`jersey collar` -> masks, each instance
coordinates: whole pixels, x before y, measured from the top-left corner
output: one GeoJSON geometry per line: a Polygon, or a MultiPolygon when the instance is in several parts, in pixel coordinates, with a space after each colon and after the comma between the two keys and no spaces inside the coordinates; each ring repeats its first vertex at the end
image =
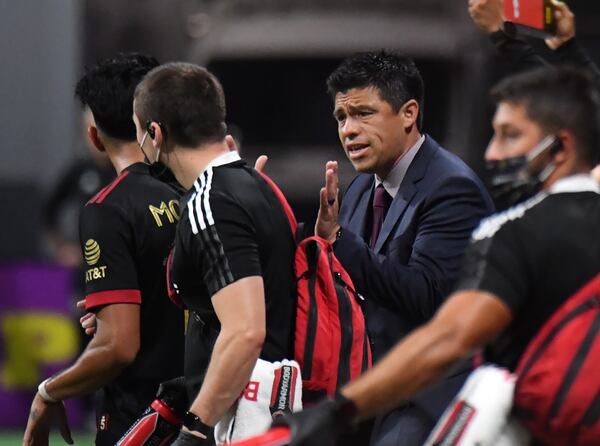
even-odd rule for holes
{"type": "Polygon", "coordinates": [[[206,171],[210,168],[232,163],[241,160],[238,152],[234,150],[225,153],[221,155],[209,162],[205,169],[206,171]]]}
{"type": "Polygon", "coordinates": [[[550,194],[563,193],[586,192],[594,192],[600,194],[600,186],[596,180],[589,174],[576,174],[558,180],[550,187],[548,191],[550,194]]]}

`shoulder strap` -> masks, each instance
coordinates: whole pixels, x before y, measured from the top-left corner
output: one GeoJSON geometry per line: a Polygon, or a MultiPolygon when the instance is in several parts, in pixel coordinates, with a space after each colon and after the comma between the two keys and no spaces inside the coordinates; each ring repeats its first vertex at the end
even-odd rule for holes
{"type": "Polygon", "coordinates": [[[290,224],[291,229],[293,234],[296,235],[298,226],[298,224],[292,209],[288,202],[283,193],[275,183],[272,179],[271,179],[265,174],[259,171],[257,171],[269,185],[272,189],[279,200],[286,214],[290,224]]]}

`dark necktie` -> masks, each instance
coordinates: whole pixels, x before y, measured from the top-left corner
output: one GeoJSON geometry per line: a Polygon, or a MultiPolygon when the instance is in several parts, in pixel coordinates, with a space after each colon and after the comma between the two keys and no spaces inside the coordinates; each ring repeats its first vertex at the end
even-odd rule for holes
{"type": "Polygon", "coordinates": [[[393,198],[385,189],[382,184],[381,184],[376,187],[374,194],[372,205],[372,217],[371,234],[369,246],[372,250],[375,245],[384,220],[393,198]]]}

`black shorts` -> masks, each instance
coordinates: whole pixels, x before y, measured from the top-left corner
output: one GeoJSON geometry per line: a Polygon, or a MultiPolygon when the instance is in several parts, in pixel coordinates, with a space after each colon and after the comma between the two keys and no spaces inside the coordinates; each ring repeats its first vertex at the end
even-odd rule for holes
{"type": "Polygon", "coordinates": [[[98,446],[114,446],[136,421],[142,414],[146,407],[141,408],[136,404],[137,410],[128,404],[122,404],[118,406],[108,398],[107,399],[101,390],[98,395],[96,409],[96,425],[97,431],[95,444],[98,446]]]}

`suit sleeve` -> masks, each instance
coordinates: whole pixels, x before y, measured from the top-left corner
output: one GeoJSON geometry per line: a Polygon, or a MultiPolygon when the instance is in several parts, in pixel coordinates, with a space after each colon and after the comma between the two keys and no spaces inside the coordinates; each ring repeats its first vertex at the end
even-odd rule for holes
{"type": "Polygon", "coordinates": [[[349,273],[359,292],[364,296],[395,312],[401,312],[416,322],[424,322],[430,319],[451,289],[458,277],[463,256],[473,230],[482,218],[492,210],[484,199],[483,192],[473,180],[463,177],[452,177],[438,185],[435,195],[423,201],[419,214],[414,242],[408,260],[404,261],[397,258],[391,250],[386,257],[376,255],[359,236],[342,228],[342,235],[336,244],[335,253],[349,273]]]}
{"type": "Polygon", "coordinates": [[[80,216],[80,238],[85,267],[85,279],[86,309],[95,309],[105,305],[119,303],[128,303],[141,304],[141,296],[135,259],[135,252],[133,236],[133,229],[124,216],[117,208],[102,204],[89,204],[83,210],[80,216]]]}

